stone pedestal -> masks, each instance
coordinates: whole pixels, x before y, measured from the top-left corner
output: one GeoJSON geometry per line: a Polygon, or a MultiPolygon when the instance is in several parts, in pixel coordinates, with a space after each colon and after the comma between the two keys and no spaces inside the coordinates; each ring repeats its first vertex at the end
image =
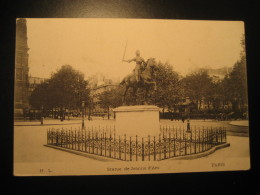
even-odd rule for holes
{"type": "Polygon", "coordinates": [[[159,109],[157,106],[149,105],[139,105],[135,106],[122,106],[117,108],[113,110],[115,112],[116,116],[116,134],[120,135],[135,136],[137,135],[141,137],[154,136],[158,135],[160,130],[159,119],[159,109]]]}

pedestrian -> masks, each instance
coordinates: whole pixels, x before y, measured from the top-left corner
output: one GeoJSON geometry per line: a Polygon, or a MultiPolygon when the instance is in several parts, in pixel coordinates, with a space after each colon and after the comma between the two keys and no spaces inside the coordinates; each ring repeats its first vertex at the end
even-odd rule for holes
{"type": "Polygon", "coordinates": [[[183,124],[185,122],[185,118],[183,113],[182,115],[182,120],[183,124]]]}

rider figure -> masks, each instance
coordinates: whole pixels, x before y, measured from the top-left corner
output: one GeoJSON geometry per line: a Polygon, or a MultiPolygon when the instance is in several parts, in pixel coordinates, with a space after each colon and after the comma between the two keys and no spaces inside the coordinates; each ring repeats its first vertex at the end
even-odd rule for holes
{"type": "Polygon", "coordinates": [[[141,81],[140,80],[141,71],[142,63],[145,63],[144,59],[140,56],[140,52],[138,49],[136,52],[136,57],[132,58],[134,59],[127,60],[123,60],[124,62],[128,62],[129,63],[133,61],[137,63],[136,64],[134,71],[136,78],[137,82],[141,81]]]}

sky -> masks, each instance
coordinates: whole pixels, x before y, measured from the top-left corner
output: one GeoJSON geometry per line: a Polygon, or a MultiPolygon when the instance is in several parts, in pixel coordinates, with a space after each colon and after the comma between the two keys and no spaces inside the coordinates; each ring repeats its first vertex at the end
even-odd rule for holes
{"type": "Polygon", "coordinates": [[[174,70],[183,75],[185,75],[199,68],[211,68],[232,67],[235,62],[239,60],[241,48],[240,41],[244,33],[244,23],[239,21],[205,21],[142,19],[93,19],[87,18],[57,19],[31,19],[27,18],[27,30],[29,53],[29,74],[34,77],[49,78],[51,74],[57,71],[62,65],[69,64],[78,70],[84,73],[86,78],[94,74],[99,73],[116,78],[122,78],[131,72],[135,66],[134,62],[130,63],[122,62],[123,56],[125,51],[124,59],[130,59],[134,57],[137,49],[141,51],[141,56],[146,60],[153,56],[157,61],[168,62],[173,66],[174,70]]]}

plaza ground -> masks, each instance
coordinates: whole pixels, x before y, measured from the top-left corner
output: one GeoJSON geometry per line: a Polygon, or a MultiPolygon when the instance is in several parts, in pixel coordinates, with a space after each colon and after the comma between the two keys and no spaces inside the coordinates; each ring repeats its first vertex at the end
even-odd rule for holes
{"type": "MultiPolygon", "coordinates": [[[[227,132],[228,135],[241,136],[249,136],[249,134],[248,121],[244,120],[240,121],[228,121],[206,120],[191,120],[190,123],[193,128],[214,127],[222,127],[226,128],[227,132]]],[[[40,121],[18,121],[14,122],[15,128],[15,129],[22,126],[27,126],[31,128],[34,126],[37,128],[40,127],[45,127],[45,129],[52,127],[55,128],[61,128],[80,127],[83,121],[79,118],[71,118],[73,119],[61,121],[56,119],[45,119],[43,123],[43,125],[41,125],[40,121]]],[[[109,127],[114,127],[115,123],[114,119],[109,120],[105,119],[103,119],[100,117],[93,117],[93,120],[89,121],[90,120],[85,120],[85,123],[84,121],[86,127],[98,127],[100,126],[101,128],[106,127],[111,128],[109,127]]],[[[168,120],[163,119],[159,121],[162,126],[173,126],[182,128],[186,128],[187,124],[187,119],[184,123],[180,120],[178,121],[172,120],[174,121],[168,120]]]]}
{"type": "MultiPolygon", "coordinates": [[[[84,165],[101,163],[97,159],[85,157],[47,147],[43,146],[47,143],[47,128],[81,128],[81,119],[76,119],[72,120],[66,120],[62,122],[58,120],[44,120],[44,125],[40,125],[40,121],[26,122],[15,122],[14,131],[14,162],[15,170],[19,170],[20,165],[41,164],[56,164],[69,162],[76,166],[84,165]]],[[[229,123],[232,121],[190,120],[191,126],[196,126],[196,128],[203,127],[225,127],[227,130],[227,139],[231,146],[229,147],[218,150],[208,156],[192,160],[192,162],[202,163],[214,160],[214,159],[237,158],[249,158],[249,146],[248,127],[244,126],[232,125],[229,123]]],[[[108,126],[106,127],[114,126],[116,120],[110,120],[96,119],[92,121],[85,120],[86,127],[95,126],[108,126]]],[[[177,126],[183,128],[188,124],[181,121],[161,120],[160,124],[164,126],[177,126]]],[[[171,161],[174,159],[170,159],[166,161],[171,161]]]]}
{"type": "MultiPolygon", "coordinates": [[[[14,174],[23,176],[28,175],[79,175],[98,174],[95,172],[100,171],[99,174],[112,174],[105,171],[107,166],[122,165],[122,161],[102,157],[99,159],[92,155],[82,156],[44,146],[47,142],[47,128],[69,128],[77,129],[81,127],[81,119],[66,120],[64,121],[50,119],[52,120],[44,120],[44,125],[41,125],[39,121],[20,121],[14,123],[14,174]]],[[[227,140],[230,145],[230,147],[220,149],[209,155],[200,158],[189,160],[180,160],[168,159],[163,161],[153,162],[162,168],[158,173],[166,172],[171,169],[172,172],[214,171],[218,170],[211,165],[213,162],[220,163],[226,162],[225,167],[219,167],[219,170],[232,170],[237,167],[238,170],[246,170],[250,167],[249,148],[249,128],[246,126],[230,125],[231,121],[195,120],[191,120],[190,123],[193,128],[209,127],[225,127],[227,130],[227,140]],[[171,167],[168,166],[170,162],[171,167]]],[[[104,120],[100,118],[91,121],[85,120],[85,127],[113,127],[115,124],[115,120],[104,120]]],[[[177,126],[181,128],[186,128],[187,122],[166,120],[160,120],[160,124],[163,126],[177,126]]],[[[137,166],[139,166],[141,162],[138,162],[137,166]]],[[[131,161],[131,165],[135,163],[131,161]]]]}

